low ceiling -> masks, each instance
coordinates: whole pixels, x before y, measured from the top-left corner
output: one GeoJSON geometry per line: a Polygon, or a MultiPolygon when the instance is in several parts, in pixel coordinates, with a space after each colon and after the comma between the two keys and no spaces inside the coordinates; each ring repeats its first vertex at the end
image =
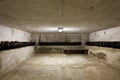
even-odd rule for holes
{"type": "Polygon", "coordinates": [[[106,29],[112,27],[120,26],[120,0],[0,0],[0,24],[3,24],[12,27],[24,30],[35,33],[57,33],[57,28],[59,27],[63,27],[64,29],[64,33],[88,33],[103,29],[106,29]]]}

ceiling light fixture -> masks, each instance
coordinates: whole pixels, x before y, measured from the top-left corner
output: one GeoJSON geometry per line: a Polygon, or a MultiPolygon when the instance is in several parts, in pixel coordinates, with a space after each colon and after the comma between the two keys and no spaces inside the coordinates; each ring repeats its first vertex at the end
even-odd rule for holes
{"type": "Polygon", "coordinates": [[[60,26],[63,26],[63,0],[61,0],[61,10],[60,17],[60,21],[58,29],[58,32],[63,32],[63,27],[60,26]]]}
{"type": "Polygon", "coordinates": [[[58,32],[63,32],[63,28],[58,28],[58,32]]]}

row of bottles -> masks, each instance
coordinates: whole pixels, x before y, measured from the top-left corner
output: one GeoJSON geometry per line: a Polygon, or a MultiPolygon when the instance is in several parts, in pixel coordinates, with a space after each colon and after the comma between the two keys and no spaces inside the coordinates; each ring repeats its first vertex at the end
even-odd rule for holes
{"type": "Polygon", "coordinates": [[[39,42],[39,45],[45,45],[43,46],[48,45],[81,45],[81,42],[39,42]]]}
{"type": "Polygon", "coordinates": [[[5,50],[13,49],[18,48],[29,46],[32,46],[36,44],[33,42],[24,42],[12,41],[11,42],[7,41],[1,41],[0,44],[0,51],[5,50]]]}
{"type": "Polygon", "coordinates": [[[86,42],[86,45],[94,46],[107,47],[114,48],[118,48],[119,50],[120,46],[120,42],[119,41],[117,42],[86,42]]]}

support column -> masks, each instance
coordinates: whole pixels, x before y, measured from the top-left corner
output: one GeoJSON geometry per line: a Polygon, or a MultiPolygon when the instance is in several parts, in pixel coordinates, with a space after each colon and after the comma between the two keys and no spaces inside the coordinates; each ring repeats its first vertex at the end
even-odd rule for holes
{"type": "Polygon", "coordinates": [[[85,49],[85,44],[89,39],[89,34],[81,34],[81,48],[84,49],[85,49]]]}
{"type": "Polygon", "coordinates": [[[35,42],[35,52],[39,51],[38,50],[39,44],[39,34],[32,34],[32,41],[35,42]]]}

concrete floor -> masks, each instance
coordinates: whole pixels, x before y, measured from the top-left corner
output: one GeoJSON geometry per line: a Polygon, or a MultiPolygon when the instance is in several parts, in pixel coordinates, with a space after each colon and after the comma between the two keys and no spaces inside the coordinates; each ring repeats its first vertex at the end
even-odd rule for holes
{"type": "Polygon", "coordinates": [[[58,54],[52,53],[54,54],[37,54],[33,57],[27,60],[20,65],[15,69],[10,72],[1,78],[0,80],[120,80],[120,70],[118,70],[96,59],[90,56],[77,54],[66,55],[64,54],[58,54]]]}

